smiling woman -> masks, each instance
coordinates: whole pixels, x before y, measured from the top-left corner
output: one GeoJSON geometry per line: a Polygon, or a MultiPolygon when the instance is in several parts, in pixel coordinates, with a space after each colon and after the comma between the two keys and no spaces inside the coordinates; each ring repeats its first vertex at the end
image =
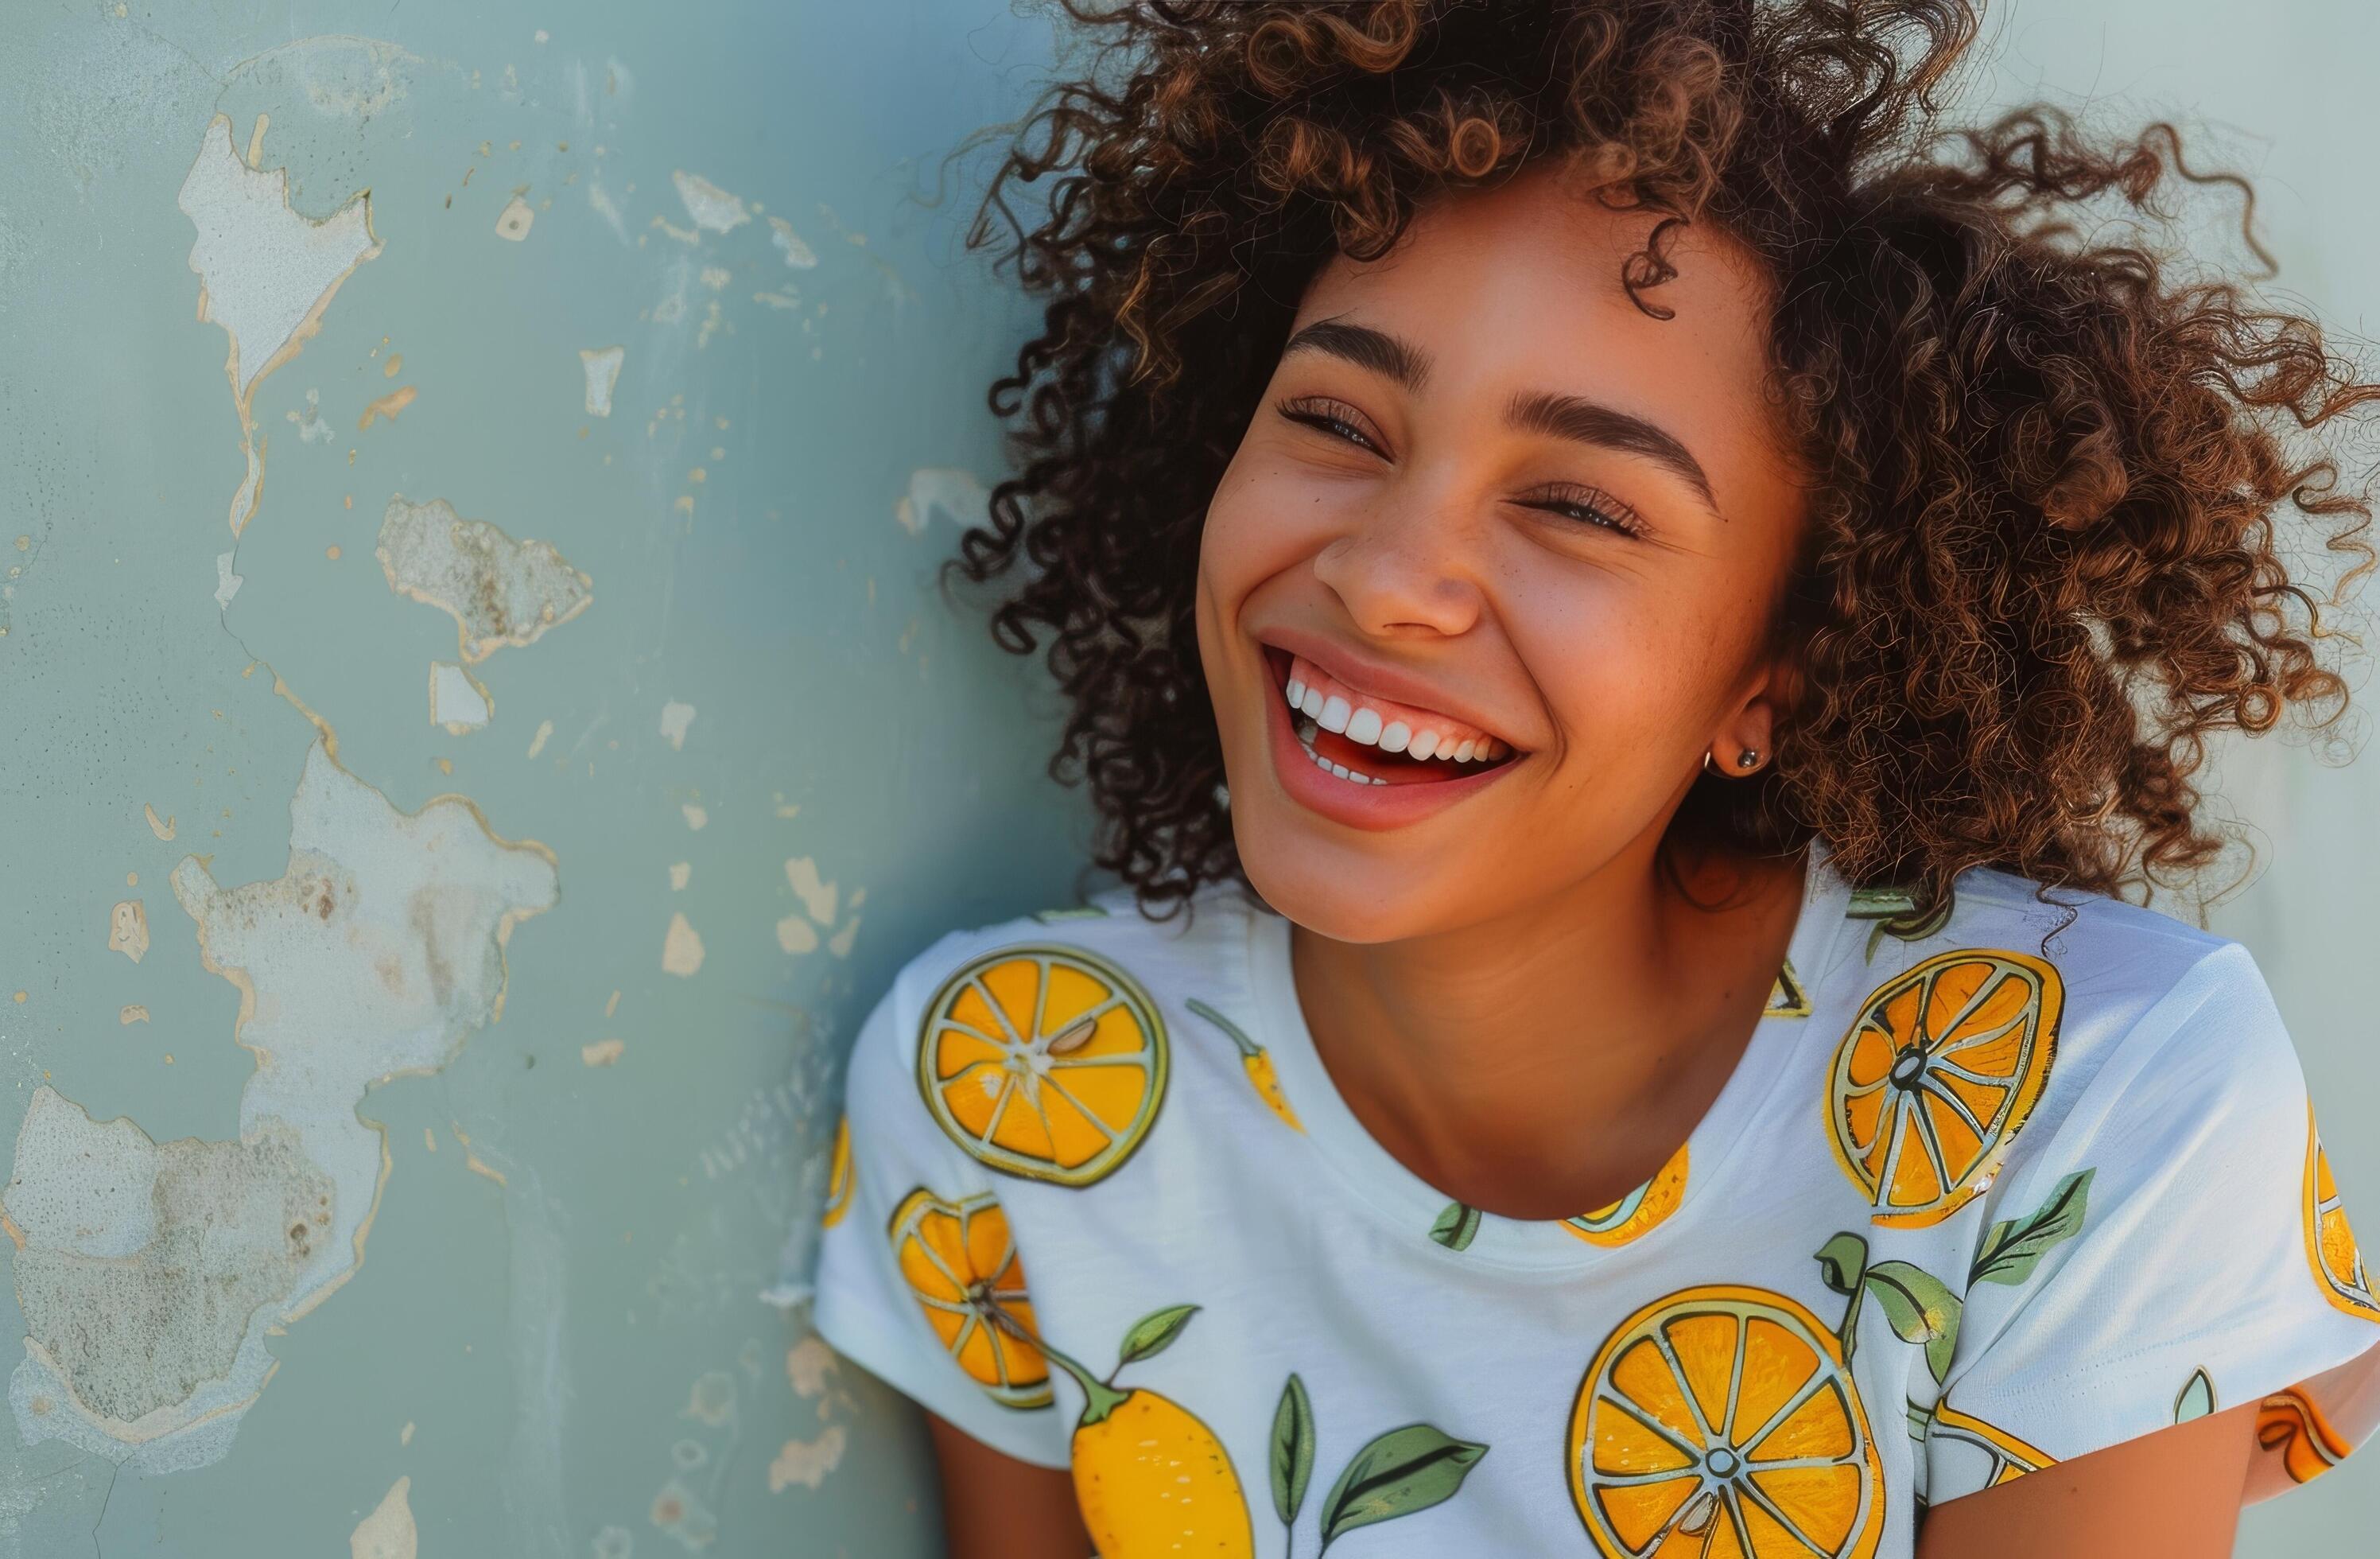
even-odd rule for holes
{"type": "Polygon", "coordinates": [[[2207,734],[2342,705],[2309,580],[2282,561],[2329,548],[2369,565],[2367,490],[2342,485],[2325,451],[2380,394],[2312,323],[2062,223],[2103,196],[2149,209],[2183,164],[2171,131],[2099,139],[2039,108],[1949,134],[1932,98],[1976,31],[1957,1],[1586,0],[1148,5],[1076,18],[1116,47],[1031,116],[994,185],[1066,174],[1014,254],[1049,314],[994,393],[1021,461],[950,566],[980,584],[1030,563],[991,614],[999,642],[1048,659],[1072,707],[1055,774],[1087,779],[1114,887],[1085,906],[953,932],[914,958],[868,1019],[848,1073],[853,1208],[822,1238],[818,1326],[932,1410],[955,1555],[1314,1553],[1359,1526],[1367,1553],[1876,1559],[2227,1553],[2240,1505],[2328,1468],[2380,1423],[2380,1312],[2272,995],[2243,945],[2122,897],[2215,858],[2191,781],[2207,734]],[[991,1234],[901,1245],[903,1197],[929,1193],[991,1234]],[[1344,1469],[1309,1500],[1318,1454],[1344,1469]]]}

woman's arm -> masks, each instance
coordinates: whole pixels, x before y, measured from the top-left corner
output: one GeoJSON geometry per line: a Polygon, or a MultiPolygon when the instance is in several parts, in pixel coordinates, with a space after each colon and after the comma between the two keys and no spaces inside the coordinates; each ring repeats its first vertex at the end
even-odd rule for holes
{"type": "Polygon", "coordinates": [[[2241,1492],[2253,1447],[2257,1404],[2252,1403],[2135,1438],[1949,1502],[1928,1512],[1916,1550],[1918,1559],[2003,1559],[2013,1553],[2033,1559],[2078,1559],[2113,1554],[2156,1554],[2161,1559],[2228,1559],[2232,1553],[2241,1492]]]}
{"type": "Polygon", "coordinates": [[[1093,1555],[1093,1543],[1078,1513],[1070,1473],[1025,1462],[994,1450],[929,1412],[926,1414],[940,1469],[949,1559],[1059,1559],[1070,1555],[1093,1555]]]}

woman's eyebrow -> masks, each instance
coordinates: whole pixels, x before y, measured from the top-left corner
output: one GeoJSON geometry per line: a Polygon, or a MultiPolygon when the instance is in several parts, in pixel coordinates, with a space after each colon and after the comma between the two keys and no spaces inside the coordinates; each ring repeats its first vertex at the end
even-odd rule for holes
{"type": "MultiPolygon", "coordinates": [[[[1505,420],[1512,428],[1649,458],[1684,481],[1716,517],[1721,518],[1706,473],[1682,443],[1658,425],[1628,412],[1574,396],[1541,391],[1517,391],[1504,409],[1505,420]]],[[[1418,395],[1427,381],[1431,360],[1425,350],[1387,331],[1338,319],[1315,321],[1293,334],[1281,350],[1282,359],[1304,349],[1323,352],[1379,374],[1418,395]]]]}

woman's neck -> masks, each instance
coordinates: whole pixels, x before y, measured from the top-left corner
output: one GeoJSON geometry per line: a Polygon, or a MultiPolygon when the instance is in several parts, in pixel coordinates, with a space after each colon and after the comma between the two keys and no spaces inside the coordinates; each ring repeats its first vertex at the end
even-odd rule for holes
{"type": "Polygon", "coordinates": [[[1715,910],[1686,903],[1646,851],[1642,859],[1621,859],[1563,895],[1498,920],[1422,938],[1374,944],[1338,943],[1292,924],[1293,982],[1319,1057],[1352,1112],[1386,1151],[1432,1187],[1480,1210],[1523,1219],[1569,1217],[1615,1201],[1649,1178],[1685,1139],[1730,1075],[1767,1000],[1799,915],[1807,854],[1680,864],[1694,896],[1715,910]]]}

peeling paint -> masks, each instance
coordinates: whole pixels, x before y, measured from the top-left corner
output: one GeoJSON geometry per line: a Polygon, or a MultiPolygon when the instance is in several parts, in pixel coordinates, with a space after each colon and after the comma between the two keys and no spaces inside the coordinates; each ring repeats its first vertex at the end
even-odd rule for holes
{"type": "Polygon", "coordinates": [[[789,883],[813,919],[823,924],[833,921],[837,899],[836,883],[820,881],[815,862],[810,857],[789,859],[783,865],[789,883]]]}
{"type": "Polygon", "coordinates": [[[482,728],[493,715],[493,699],[488,688],[461,665],[447,662],[431,662],[429,685],[430,723],[442,726],[451,735],[461,736],[482,728]]]}
{"type": "Polygon", "coordinates": [[[174,839],[176,832],[175,821],[170,815],[161,822],[153,804],[144,804],[144,813],[148,823],[156,838],[169,842],[174,839]]]}
{"type": "Polygon", "coordinates": [[[534,220],[535,213],[520,193],[515,193],[499,214],[494,229],[499,238],[516,242],[526,239],[534,220]]]}
{"type": "Polygon", "coordinates": [[[133,1004],[121,1006],[119,1013],[119,1024],[128,1026],[136,1022],[149,1022],[152,1017],[144,1005],[133,1004]]]}
{"type": "Polygon", "coordinates": [[[690,830],[698,831],[705,826],[708,821],[707,810],[698,804],[687,803],[682,805],[681,810],[685,822],[690,830]]]}
{"type": "Polygon", "coordinates": [[[142,900],[133,899],[117,902],[112,908],[107,946],[110,951],[123,952],[136,964],[142,960],[150,945],[150,933],[142,900]]]}
{"type": "Polygon", "coordinates": [[[912,471],[907,491],[895,504],[895,519],[910,534],[922,534],[938,507],[963,528],[988,523],[990,493],[978,479],[967,470],[943,468],[923,468],[912,471]]]}
{"type": "Polygon", "coordinates": [[[664,704],[660,720],[660,734],[669,741],[674,749],[682,750],[686,733],[697,713],[696,706],[685,702],[671,701],[664,704]]]}
{"type": "Polygon", "coordinates": [[[236,553],[225,552],[217,555],[216,567],[218,581],[214,595],[219,611],[225,610],[244,581],[244,577],[233,572],[236,553]]]}
{"type": "Polygon", "coordinates": [[[579,353],[585,380],[585,411],[590,415],[608,418],[611,414],[613,395],[625,360],[625,346],[613,346],[596,349],[581,349],[579,353]]]}
{"type": "Polygon", "coordinates": [[[705,955],[701,939],[690,925],[682,911],[673,915],[665,935],[662,962],[663,971],[688,978],[698,971],[705,955]]]}
{"type": "Polygon", "coordinates": [[[673,891],[684,891],[690,881],[691,867],[690,862],[681,861],[671,864],[669,870],[669,878],[673,891]]]}
{"type": "Polygon", "coordinates": [[[787,267],[802,269],[815,268],[819,262],[817,256],[808,244],[798,236],[789,222],[781,217],[771,216],[767,219],[772,230],[771,241],[783,255],[787,267]]]}
{"type": "Polygon", "coordinates": [[[581,1047],[582,1063],[589,1068],[613,1066],[625,1052],[625,1041],[617,1038],[609,1038],[581,1047]]]}
{"type": "Polygon", "coordinates": [[[418,1559],[418,1529],[409,1505],[409,1475],[398,1477],[375,1510],[355,1528],[350,1540],[351,1559],[418,1559]]]}
{"type": "Polygon", "coordinates": [[[128,1118],[102,1124],[46,1087],[36,1091],[0,1203],[25,1237],[13,1267],[28,1334],[8,1395],[23,1443],[55,1439],[147,1474],[205,1466],[227,1452],[240,1419],[277,1366],[264,1345],[269,1333],[303,1316],[357,1273],[390,1163],[383,1130],[357,1114],[368,1089],[397,1076],[432,1074],[451,1063],[472,1032],[503,1016],[506,947],[513,926],[559,901],[554,857],[542,844],[498,837],[468,798],[442,795],[410,814],[337,765],[328,727],[310,748],[290,808],[290,858],[282,877],[224,889],[195,854],[176,864],[170,885],[196,925],[201,962],[241,993],[232,1039],[257,1060],[240,1095],[237,1140],[153,1143],[128,1118]]]}
{"type": "Polygon", "coordinates": [[[769,1485],[771,1492],[778,1492],[796,1482],[816,1491],[840,1464],[846,1448],[846,1432],[841,1425],[830,1424],[814,1440],[787,1440],[769,1468],[769,1485]]]}
{"type": "Polygon", "coordinates": [[[334,435],[334,432],[320,414],[320,390],[310,387],[306,394],[306,404],[304,414],[293,408],[285,413],[285,419],[296,427],[303,443],[329,442],[334,435]]]}
{"type": "Polygon", "coordinates": [[[377,553],[391,590],[449,613],[456,619],[460,660],[474,664],[505,645],[524,646],[578,614],[592,601],[590,577],[572,567],[551,543],[531,539],[516,542],[492,522],[464,518],[443,498],[418,505],[393,496],[381,526],[377,553]]]}
{"type": "Polygon", "coordinates": [[[828,1375],[838,1369],[837,1356],[820,1335],[813,1334],[805,1337],[787,1352],[785,1364],[789,1383],[796,1395],[805,1399],[819,1395],[825,1390],[828,1375]]]}
{"type": "Polygon", "coordinates": [[[370,402],[357,423],[358,431],[369,430],[376,418],[383,418],[393,424],[400,413],[412,404],[419,395],[416,386],[406,385],[370,402]]]}
{"type": "Polygon", "coordinates": [[[528,759],[534,759],[539,755],[553,731],[553,722],[549,719],[540,722],[526,755],[528,759]]]}
{"type": "Polygon", "coordinates": [[[287,167],[264,172],[242,159],[232,144],[230,116],[218,114],[210,120],[195,160],[177,195],[177,205],[198,230],[187,263],[201,281],[198,318],[223,326],[230,342],[225,367],[239,422],[246,472],[231,504],[227,523],[237,535],[257,509],[264,469],[264,443],[256,436],[252,397],[259,381],[299,353],[341,285],[362,263],[381,254],[382,244],[372,231],[369,190],[357,191],[320,223],[303,218],[289,205],[287,167]]]}
{"type": "Polygon", "coordinates": [[[650,1519],[656,1528],[673,1537],[690,1551],[709,1546],[716,1540],[717,1525],[713,1513],[682,1480],[673,1477],[656,1495],[650,1509],[650,1519]]]}
{"type": "Polygon", "coordinates": [[[687,213],[697,227],[724,233],[751,220],[742,199],[722,189],[706,178],[676,169],[671,175],[687,213]]]}

